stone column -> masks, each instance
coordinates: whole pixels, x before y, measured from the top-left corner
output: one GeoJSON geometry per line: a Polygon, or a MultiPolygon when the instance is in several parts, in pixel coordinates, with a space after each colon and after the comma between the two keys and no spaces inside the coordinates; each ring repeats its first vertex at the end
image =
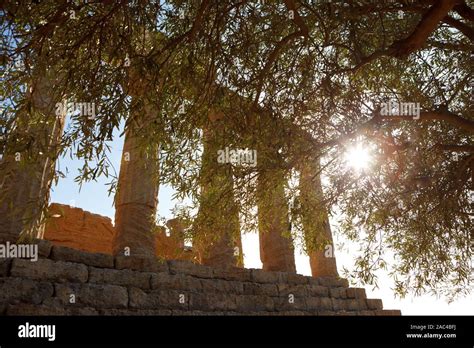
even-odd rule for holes
{"type": "Polygon", "coordinates": [[[65,114],[55,115],[55,104],[62,101],[61,97],[53,96],[54,78],[53,73],[42,73],[30,87],[26,97],[31,103],[31,107],[24,106],[18,111],[15,121],[15,127],[6,138],[3,156],[0,162],[0,241],[6,241],[15,242],[20,238],[25,241],[31,238],[42,238],[42,213],[48,204],[50,188],[54,173],[55,163],[60,151],[59,142],[63,131],[65,114]]]}
{"type": "Polygon", "coordinates": [[[260,256],[263,266],[263,270],[270,271],[296,272],[294,250],[288,212],[288,204],[284,190],[286,183],[285,173],[282,169],[263,168],[259,170],[257,185],[258,224],[260,247],[260,256]]]}
{"type": "Polygon", "coordinates": [[[170,236],[174,241],[174,242],[178,248],[183,249],[185,248],[185,229],[187,226],[178,218],[174,218],[167,221],[166,225],[170,231],[170,236]]]}
{"type": "Polygon", "coordinates": [[[196,236],[194,240],[201,264],[219,267],[243,266],[243,259],[239,219],[239,210],[233,195],[233,183],[232,167],[230,163],[218,163],[218,150],[222,150],[227,135],[222,120],[216,120],[210,115],[210,123],[203,131],[203,147],[202,164],[200,176],[201,187],[200,198],[200,206],[196,223],[196,236]]]}
{"type": "Polygon", "coordinates": [[[301,216],[304,233],[305,245],[309,255],[312,274],[315,277],[326,276],[337,277],[338,275],[331,230],[329,222],[328,211],[324,201],[323,193],[320,176],[319,159],[317,160],[309,161],[301,165],[300,172],[300,181],[299,185],[300,191],[301,216]]]}
{"type": "Polygon", "coordinates": [[[159,174],[158,151],[158,144],[153,144],[150,151],[145,151],[145,141],[142,137],[147,120],[152,119],[156,113],[142,93],[141,96],[138,90],[132,94],[132,103],[129,122],[126,129],[117,192],[115,198],[115,224],[116,234],[113,249],[116,255],[129,254],[133,256],[155,256],[155,237],[153,232],[156,227],[155,218],[157,212],[159,183],[157,178],[159,174]]]}
{"type": "Polygon", "coordinates": [[[167,235],[165,226],[160,226],[155,234],[156,242],[156,256],[162,259],[171,260],[194,260],[194,253],[192,249],[185,246],[186,234],[186,230],[189,226],[184,221],[179,218],[174,218],[167,221],[166,225],[169,231],[169,235],[167,235]]]}

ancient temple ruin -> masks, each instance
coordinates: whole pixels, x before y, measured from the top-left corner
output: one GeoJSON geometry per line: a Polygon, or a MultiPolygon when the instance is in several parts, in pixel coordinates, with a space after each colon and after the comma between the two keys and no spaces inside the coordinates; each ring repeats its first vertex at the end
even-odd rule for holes
{"type": "MultiPolygon", "coordinates": [[[[154,153],[141,150],[139,130],[153,117],[154,109],[143,97],[148,92],[146,82],[135,78],[127,90],[132,99],[130,119],[127,126],[115,204],[116,210],[114,225],[109,219],[76,208],[55,204],[50,205],[47,220],[42,214],[42,205],[47,204],[56,157],[40,157],[30,161],[27,172],[15,159],[16,149],[8,149],[2,163],[2,200],[0,208],[0,241],[15,243],[27,229],[40,250],[40,258],[37,262],[21,259],[0,259],[0,312],[8,315],[23,314],[90,314],[109,315],[132,314],[185,314],[354,315],[399,314],[399,311],[384,311],[380,300],[367,300],[363,289],[350,288],[346,280],[339,278],[334,255],[329,256],[316,247],[308,249],[313,278],[296,274],[294,249],[289,220],[289,204],[285,195],[286,176],[280,165],[282,160],[278,148],[273,144],[274,134],[262,132],[257,151],[261,160],[257,170],[256,201],[262,270],[243,268],[242,249],[238,208],[232,193],[233,181],[232,166],[217,164],[216,154],[229,127],[225,118],[210,114],[207,123],[202,125],[204,150],[202,155],[200,208],[195,222],[198,227],[192,248],[185,247],[183,229],[180,220],[170,220],[167,227],[157,227],[152,218],[157,212],[159,183],[152,176],[159,176],[160,167],[154,153]]],[[[307,213],[303,218],[304,233],[309,245],[333,245],[327,209],[324,202],[317,159],[309,159],[299,166],[301,203],[307,213]]],[[[34,149],[40,153],[43,147],[54,148],[60,138],[65,115],[55,115],[49,89],[44,86],[33,90],[34,106],[49,122],[41,124],[30,124],[28,117],[18,126],[45,136],[37,138],[34,149]]],[[[269,119],[264,112],[258,111],[254,123],[268,129],[269,119]]],[[[40,80],[47,85],[51,80],[40,80]]],[[[157,138],[154,148],[160,146],[157,138]]]]}

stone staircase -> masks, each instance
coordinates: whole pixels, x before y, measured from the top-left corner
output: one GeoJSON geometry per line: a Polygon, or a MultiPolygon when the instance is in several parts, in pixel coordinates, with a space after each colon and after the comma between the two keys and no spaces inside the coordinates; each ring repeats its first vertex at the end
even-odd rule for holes
{"type": "Polygon", "coordinates": [[[289,315],[401,315],[399,310],[384,310],[381,299],[367,299],[364,288],[349,288],[347,280],[338,278],[314,278],[291,273],[267,272],[257,269],[217,269],[180,260],[160,260],[153,258],[125,256],[114,257],[106,254],[89,253],[61,246],[54,246],[48,241],[42,240],[37,242],[40,256],[36,262],[26,259],[0,259],[0,314],[5,315],[289,315]]]}

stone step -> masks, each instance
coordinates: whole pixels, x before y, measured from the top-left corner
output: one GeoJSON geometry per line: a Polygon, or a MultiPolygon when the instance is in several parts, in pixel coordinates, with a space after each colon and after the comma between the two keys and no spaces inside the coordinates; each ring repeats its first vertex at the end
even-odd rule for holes
{"type": "Polygon", "coordinates": [[[399,311],[384,311],[382,301],[377,299],[367,299],[365,289],[349,287],[347,280],[339,278],[315,278],[292,273],[268,272],[258,269],[244,269],[240,268],[218,269],[179,260],[160,260],[153,258],[119,256],[115,258],[109,255],[89,253],[65,247],[53,246],[44,241],[39,241],[40,257],[36,262],[28,259],[0,259],[0,313],[7,315],[66,315],[254,315],[398,315],[399,311]]]}

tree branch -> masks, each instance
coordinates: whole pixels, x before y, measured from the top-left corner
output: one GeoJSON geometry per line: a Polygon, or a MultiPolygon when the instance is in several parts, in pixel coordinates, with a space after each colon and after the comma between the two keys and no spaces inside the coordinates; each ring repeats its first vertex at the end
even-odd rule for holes
{"type": "Polygon", "coordinates": [[[474,153],[474,145],[460,145],[444,144],[436,143],[434,147],[441,150],[445,151],[456,152],[467,152],[474,153]]]}
{"type": "Polygon", "coordinates": [[[400,41],[394,42],[389,49],[389,54],[398,58],[406,57],[413,52],[421,48],[428,38],[437,27],[440,21],[447,16],[448,12],[458,3],[458,0],[439,0],[425,13],[413,32],[406,38],[400,41]]]}
{"type": "Polygon", "coordinates": [[[301,35],[306,37],[309,33],[309,30],[305,23],[299,14],[296,7],[294,0],[284,0],[284,2],[288,10],[293,11],[294,16],[293,21],[298,27],[300,30],[301,35]]]}
{"type": "Polygon", "coordinates": [[[439,23],[443,20],[454,6],[459,3],[459,0],[439,0],[425,12],[421,20],[411,34],[404,39],[396,41],[388,48],[379,50],[362,59],[356,66],[347,70],[354,72],[370,62],[377,59],[382,56],[389,56],[397,58],[404,58],[415,51],[421,48],[429,37],[437,27],[439,23]]]}
{"type": "Polygon", "coordinates": [[[395,121],[431,121],[435,120],[438,121],[446,121],[452,125],[462,129],[470,133],[474,133],[474,122],[461,117],[447,110],[439,110],[433,111],[421,112],[418,119],[412,116],[400,115],[392,115],[388,116],[382,115],[377,115],[376,117],[382,120],[395,121]]]}
{"type": "Polygon", "coordinates": [[[294,39],[302,35],[301,31],[297,31],[299,32],[294,32],[286,36],[277,43],[274,49],[270,54],[268,59],[264,67],[259,75],[259,80],[257,87],[257,92],[254,101],[254,105],[258,102],[263,86],[264,78],[269,72],[269,71],[278,57],[283,47],[294,39]]]}
{"type": "Polygon", "coordinates": [[[463,4],[456,5],[454,8],[454,9],[459,15],[465,19],[472,21],[474,21],[474,10],[469,7],[466,3],[461,3],[463,4]]]}
{"type": "Polygon", "coordinates": [[[341,144],[350,139],[361,134],[373,131],[375,126],[380,123],[380,121],[431,121],[445,121],[451,124],[469,132],[470,133],[474,133],[474,122],[461,117],[446,110],[439,110],[435,111],[420,112],[420,116],[417,120],[412,116],[398,115],[388,116],[384,116],[377,113],[372,118],[361,125],[351,132],[340,136],[324,143],[318,143],[315,138],[311,141],[319,147],[329,147],[341,144]]]}
{"type": "Polygon", "coordinates": [[[443,22],[454,28],[455,28],[465,35],[470,41],[474,41],[474,30],[470,27],[464,23],[453,18],[449,16],[447,16],[443,18],[443,22]]]}

